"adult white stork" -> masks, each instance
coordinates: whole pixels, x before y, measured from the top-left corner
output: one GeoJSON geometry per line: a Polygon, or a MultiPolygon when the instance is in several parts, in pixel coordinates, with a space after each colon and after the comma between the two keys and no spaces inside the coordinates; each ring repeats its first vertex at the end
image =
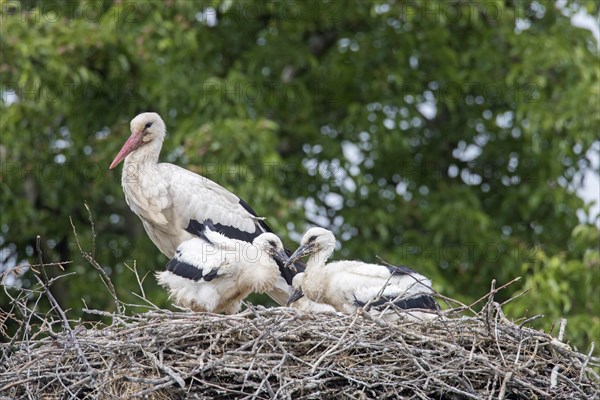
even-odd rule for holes
{"type": "MultiPolygon", "coordinates": [[[[123,159],[122,185],[126,201],[133,212],[139,216],[148,235],[161,252],[172,260],[179,245],[198,236],[193,227],[208,219],[212,220],[217,231],[226,237],[250,243],[260,235],[272,231],[249,205],[228,190],[206,178],[170,163],[159,163],[158,159],[166,133],[166,125],[157,113],[143,113],[136,116],[130,123],[131,135],[110,165],[110,169],[115,168],[123,159]]],[[[294,274],[280,263],[279,267],[280,275],[268,295],[281,304],[285,303],[291,292],[292,279],[294,274]]]]}
{"type": "Polygon", "coordinates": [[[195,311],[222,312],[228,314],[237,313],[241,307],[241,302],[250,292],[262,293],[272,290],[277,279],[280,275],[277,263],[285,263],[288,257],[280,239],[272,233],[262,233],[250,243],[240,240],[229,238],[217,232],[209,219],[202,224],[192,224],[192,229],[199,235],[178,245],[174,258],[167,263],[167,269],[157,274],[157,281],[166,288],[179,305],[190,308],[195,311]]]}
{"type": "Polygon", "coordinates": [[[341,261],[325,263],[333,253],[336,241],[332,232],[322,228],[311,228],[303,236],[300,247],[291,255],[286,265],[291,267],[294,261],[304,256],[309,255],[305,271],[294,277],[294,286],[301,290],[310,300],[331,305],[338,311],[349,314],[364,306],[374,312],[382,312],[385,319],[397,319],[397,309],[418,309],[435,310],[439,308],[434,298],[430,279],[405,266],[370,264],[359,261],[341,261]]]}

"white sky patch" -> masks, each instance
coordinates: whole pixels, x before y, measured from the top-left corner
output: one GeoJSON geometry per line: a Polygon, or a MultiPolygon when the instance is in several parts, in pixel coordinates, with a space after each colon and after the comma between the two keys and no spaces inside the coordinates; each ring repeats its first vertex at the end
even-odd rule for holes
{"type": "Polygon", "coordinates": [[[362,163],[364,159],[364,156],[358,146],[351,142],[347,141],[343,141],[341,145],[343,154],[345,158],[350,164],[354,165],[358,165],[362,163]]]}
{"type": "Polygon", "coordinates": [[[218,23],[217,12],[214,8],[210,7],[207,7],[201,12],[196,13],[195,17],[197,21],[198,21],[210,27],[215,27],[218,23]]]}
{"type": "Polygon", "coordinates": [[[588,215],[587,216],[583,210],[578,210],[578,216],[581,222],[595,222],[596,226],[600,227],[600,175],[598,171],[600,170],[600,141],[596,141],[588,151],[586,155],[589,160],[590,158],[591,166],[584,172],[583,183],[581,187],[577,189],[578,196],[584,200],[586,204],[592,204],[588,215]]]}
{"type": "Polygon", "coordinates": [[[518,18],[516,21],[515,26],[515,31],[516,33],[520,33],[530,28],[531,24],[531,22],[527,20],[522,18],[518,18]]]}
{"type": "Polygon", "coordinates": [[[587,12],[583,7],[578,12],[571,17],[571,24],[577,27],[587,29],[591,31],[597,43],[599,50],[600,48],[600,14],[595,18],[589,14],[587,12]]]}
{"type": "Polygon", "coordinates": [[[356,184],[352,178],[348,177],[344,179],[343,178],[342,184],[344,189],[349,192],[355,192],[357,187],[356,184]]]}
{"type": "Polygon", "coordinates": [[[71,147],[71,142],[67,140],[61,139],[57,139],[52,142],[51,147],[52,150],[62,150],[71,147]]]}
{"type": "Polygon", "coordinates": [[[463,169],[460,174],[461,178],[465,184],[469,185],[470,186],[477,185],[481,184],[482,180],[482,176],[466,169],[463,169]]]}
{"type": "Polygon", "coordinates": [[[17,267],[15,266],[8,268],[4,271],[3,278],[0,282],[8,288],[17,288],[21,287],[21,278],[29,269],[29,265],[24,265],[17,267]]]}
{"type": "Polygon", "coordinates": [[[18,101],[18,97],[16,93],[14,91],[10,90],[5,90],[1,92],[2,98],[2,102],[7,105],[7,106],[17,102],[18,101]]]}
{"type": "Polygon", "coordinates": [[[417,69],[419,65],[419,59],[415,55],[411,55],[409,59],[409,63],[412,69],[417,69]]]}
{"type": "Polygon", "coordinates": [[[407,191],[408,187],[408,183],[404,181],[402,181],[398,183],[395,188],[397,194],[400,195],[404,195],[407,191]]]}
{"type": "Polygon", "coordinates": [[[344,199],[343,196],[337,193],[333,192],[330,192],[325,195],[324,202],[331,208],[335,210],[339,210],[343,208],[344,203],[344,199]]]}
{"type": "Polygon", "coordinates": [[[452,153],[455,158],[460,160],[464,162],[469,162],[475,160],[482,152],[482,148],[476,145],[472,144],[467,145],[464,141],[460,141],[457,148],[454,149],[452,153]]]}
{"type": "Polygon", "coordinates": [[[390,119],[391,118],[386,118],[385,120],[384,118],[383,124],[388,130],[392,130],[395,128],[395,124],[394,120],[390,119]]]}
{"type": "Polygon", "coordinates": [[[498,127],[507,129],[513,126],[514,112],[512,111],[507,111],[503,113],[496,116],[496,124],[498,127]]]}
{"type": "Polygon", "coordinates": [[[437,114],[437,107],[434,101],[429,99],[425,101],[425,102],[417,104],[417,108],[420,113],[426,118],[430,120],[432,120],[437,114]]]}
{"type": "Polygon", "coordinates": [[[320,226],[325,227],[330,227],[330,219],[325,215],[325,210],[321,207],[318,206],[314,198],[310,197],[305,199],[304,203],[305,214],[309,220],[320,226]]]}
{"type": "Polygon", "coordinates": [[[448,176],[451,178],[455,178],[458,176],[459,170],[458,166],[454,165],[456,164],[451,164],[448,168],[448,176]]]}

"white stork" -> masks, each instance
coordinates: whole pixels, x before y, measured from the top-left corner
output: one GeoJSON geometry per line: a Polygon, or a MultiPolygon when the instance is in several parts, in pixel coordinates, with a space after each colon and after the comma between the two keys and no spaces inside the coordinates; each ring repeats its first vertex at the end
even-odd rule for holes
{"type": "Polygon", "coordinates": [[[263,293],[271,290],[280,274],[277,262],[285,263],[288,257],[280,239],[272,233],[263,233],[254,239],[252,243],[226,237],[215,230],[212,221],[208,220],[201,224],[193,224],[192,229],[199,235],[180,244],[173,259],[167,265],[167,269],[157,274],[157,281],[166,288],[179,305],[190,308],[195,311],[222,312],[228,314],[238,313],[242,301],[250,292],[263,293]]]}
{"type": "MultiPolygon", "coordinates": [[[[170,163],[159,163],[158,159],[166,133],[165,123],[157,113],[143,113],[136,116],[130,123],[131,135],[110,165],[110,169],[115,168],[123,159],[122,185],[126,201],[133,212],[139,216],[148,235],[161,252],[171,259],[175,256],[177,248],[183,243],[198,236],[193,227],[209,219],[213,221],[216,230],[225,237],[251,243],[260,235],[271,231],[262,218],[258,217],[249,205],[228,190],[206,178],[170,163]]],[[[280,274],[273,287],[267,294],[280,304],[284,305],[291,292],[291,283],[294,274],[280,263],[279,268],[280,274]]]]}
{"type": "MultiPolygon", "coordinates": [[[[305,271],[294,276],[294,286],[299,289],[312,301],[332,305],[337,311],[349,314],[364,306],[375,312],[383,312],[382,317],[395,320],[399,314],[395,312],[399,309],[418,309],[435,310],[439,308],[432,295],[431,282],[428,278],[405,266],[370,264],[359,261],[341,261],[325,263],[333,253],[336,241],[332,232],[322,228],[311,228],[303,236],[300,247],[291,255],[286,265],[293,268],[292,263],[303,256],[309,255],[305,271]]],[[[419,316],[428,314],[418,312],[419,316]]]]}

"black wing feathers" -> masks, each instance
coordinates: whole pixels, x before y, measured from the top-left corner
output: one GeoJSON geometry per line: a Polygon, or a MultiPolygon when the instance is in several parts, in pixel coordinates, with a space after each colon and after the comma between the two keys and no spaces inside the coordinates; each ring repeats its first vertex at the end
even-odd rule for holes
{"type": "MultiPolygon", "coordinates": [[[[192,219],[189,222],[185,230],[190,233],[204,240],[208,243],[211,243],[205,234],[206,230],[210,230],[215,231],[229,238],[244,241],[250,243],[261,234],[265,232],[273,232],[271,228],[262,220],[258,219],[254,221],[256,228],[254,232],[245,232],[235,227],[221,224],[217,222],[215,224],[211,219],[207,219],[202,222],[192,219]]],[[[284,263],[276,260],[281,275],[291,287],[293,277],[299,272],[305,271],[305,264],[299,260],[294,263],[298,272],[294,272],[290,269],[284,267],[284,263]]],[[[244,200],[240,199],[239,204],[250,214],[258,218],[257,213],[244,200]]],[[[285,253],[289,256],[293,253],[289,250],[285,248],[285,253]]],[[[191,271],[189,274],[193,275],[191,271]]],[[[190,267],[196,269],[198,268],[190,267]]]]}
{"type": "MultiPolygon", "coordinates": [[[[254,222],[258,225],[257,226],[261,228],[262,232],[258,233],[256,236],[260,235],[260,233],[269,232],[273,232],[271,228],[263,221],[265,220],[257,220],[254,222]]],[[[244,201],[244,200],[240,199],[239,202],[242,207],[252,215],[256,217],[258,217],[257,213],[251,208],[249,204],[244,201]]]]}
{"type": "MultiPolygon", "coordinates": [[[[383,309],[388,306],[392,305],[400,309],[423,309],[438,310],[439,306],[433,297],[428,295],[422,295],[403,299],[398,299],[393,297],[383,296],[380,297],[370,303],[370,308],[383,309]]],[[[359,307],[364,307],[368,303],[358,300],[355,296],[354,304],[359,307]]]]}
{"type": "Polygon", "coordinates": [[[176,275],[181,277],[195,281],[198,281],[202,279],[209,281],[217,277],[218,277],[218,270],[216,269],[211,270],[208,274],[204,275],[202,273],[202,269],[196,267],[181,260],[177,259],[177,256],[167,263],[166,269],[176,275]]]}
{"type": "MultiPolygon", "coordinates": [[[[209,229],[220,233],[229,238],[235,239],[251,243],[252,241],[262,233],[267,232],[272,232],[269,226],[261,220],[255,220],[255,228],[254,232],[246,232],[241,230],[234,226],[224,225],[217,221],[215,222],[211,219],[207,219],[201,222],[191,218],[186,229],[186,231],[203,239],[210,243],[204,233],[206,229],[209,229]]],[[[258,217],[256,213],[247,203],[240,199],[239,204],[253,216],[258,217]]]]}
{"type": "MultiPolygon", "coordinates": [[[[293,278],[297,273],[304,272],[306,267],[304,262],[298,260],[294,262],[296,268],[296,272],[294,272],[289,268],[284,268],[284,263],[278,260],[275,260],[279,268],[280,274],[291,287],[293,278]]],[[[289,257],[293,253],[289,249],[285,248],[284,250],[286,255],[289,257]]]]}
{"type": "Polygon", "coordinates": [[[205,234],[205,230],[215,230],[211,219],[207,219],[202,223],[201,223],[193,219],[189,221],[188,226],[184,229],[191,234],[199,237],[208,243],[213,244],[207,237],[205,234]]]}

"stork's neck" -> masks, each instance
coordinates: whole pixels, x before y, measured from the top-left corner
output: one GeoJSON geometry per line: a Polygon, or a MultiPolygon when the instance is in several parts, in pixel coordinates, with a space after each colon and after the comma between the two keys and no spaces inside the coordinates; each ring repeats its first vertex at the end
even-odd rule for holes
{"type": "Polygon", "coordinates": [[[324,266],[333,253],[335,244],[331,245],[327,246],[314,253],[309,256],[306,266],[306,271],[307,275],[314,271],[315,271],[324,266]]]}
{"type": "Polygon", "coordinates": [[[316,302],[323,302],[324,290],[324,286],[326,286],[328,270],[326,263],[333,252],[334,244],[321,249],[315,253],[311,254],[307,261],[306,267],[302,281],[302,288],[306,296],[310,299],[316,302]]]}
{"type": "Polygon", "coordinates": [[[163,141],[162,139],[156,139],[141,146],[126,157],[124,161],[125,166],[130,172],[133,166],[137,167],[135,168],[143,169],[144,167],[156,165],[158,162],[159,155],[162,147],[163,141]]]}

